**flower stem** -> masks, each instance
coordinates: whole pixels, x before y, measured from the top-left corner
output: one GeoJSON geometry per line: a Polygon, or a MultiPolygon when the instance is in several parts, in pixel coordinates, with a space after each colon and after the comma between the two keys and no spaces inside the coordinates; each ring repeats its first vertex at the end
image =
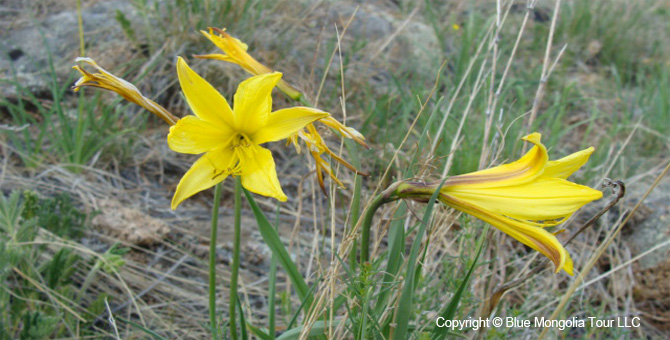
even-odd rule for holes
{"type": "Polygon", "coordinates": [[[361,248],[360,265],[365,264],[369,259],[369,242],[372,220],[377,209],[383,205],[403,198],[410,198],[415,196],[413,195],[421,195],[425,192],[432,193],[425,184],[419,185],[419,188],[413,191],[408,189],[414,189],[411,182],[400,181],[392,184],[386,189],[372,200],[368,206],[363,216],[361,236],[361,248]]]}
{"type": "Polygon", "coordinates": [[[234,192],[234,238],[233,261],[231,267],[231,277],[229,293],[229,319],[231,339],[237,340],[236,310],[237,304],[237,286],[239,270],[240,256],[241,223],[241,197],[242,189],[241,178],[238,176],[234,176],[234,181],[235,185],[234,192]]]}
{"type": "Polygon", "coordinates": [[[214,200],[212,209],[211,228],[210,242],[209,263],[209,302],[210,322],[212,330],[212,339],[218,339],[218,327],[216,317],[216,251],[217,239],[218,219],[218,215],[221,198],[222,188],[221,182],[215,186],[214,200]]]}
{"type": "Polygon", "coordinates": [[[369,260],[369,244],[370,232],[372,220],[377,209],[389,201],[381,194],[376,196],[370,204],[363,217],[361,236],[361,246],[360,263],[361,265],[365,263],[369,260]]]}

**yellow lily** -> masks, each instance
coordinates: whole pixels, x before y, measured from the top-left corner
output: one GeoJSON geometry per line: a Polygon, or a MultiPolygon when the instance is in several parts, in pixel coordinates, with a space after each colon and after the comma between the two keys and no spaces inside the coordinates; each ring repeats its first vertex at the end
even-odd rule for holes
{"type": "MultiPolygon", "coordinates": [[[[225,53],[223,54],[196,55],[195,58],[208,59],[215,59],[233,63],[240,66],[249,73],[253,75],[267,74],[274,72],[247,53],[248,46],[238,39],[231,36],[223,29],[209,27],[209,32],[202,30],[200,32],[225,53]]],[[[315,160],[317,177],[323,192],[327,194],[323,178],[323,172],[327,173],[339,187],[344,187],[343,183],[336,177],[328,162],[321,156],[325,153],[329,154],[332,158],[351,170],[361,175],[365,175],[343,159],[334,154],[328,147],[323,139],[317,131],[313,124],[308,124],[305,129],[289,137],[289,142],[292,142],[298,152],[302,151],[296,139],[300,138],[307,146],[315,160]]],[[[332,115],[318,121],[337,131],[343,136],[350,139],[367,148],[364,136],[356,130],[341,123],[332,117],[332,115]]],[[[277,88],[296,101],[302,101],[303,93],[281,79],[277,84],[277,88]]]]}
{"type": "Polygon", "coordinates": [[[125,80],[114,75],[100,67],[92,58],[80,57],[75,59],[76,62],[81,62],[90,66],[96,69],[99,73],[90,73],[78,64],[72,67],[81,73],[82,77],[74,84],[73,89],[76,93],[82,86],[87,86],[100,88],[115,92],[127,100],[141,106],[161,118],[169,124],[173,125],[178,121],[177,117],[173,115],[164,108],[150,99],[143,96],[139,90],[132,84],[125,80]]]}
{"type": "Polygon", "coordinates": [[[274,160],[270,151],[259,145],[287,138],[315,120],[327,117],[328,113],[308,107],[294,107],[271,112],[272,106],[271,92],[283,74],[277,72],[251,77],[240,84],[234,96],[234,109],[230,108],[226,99],[207,82],[191,69],[181,57],[177,63],[177,72],[184,95],[195,116],[188,116],[181,119],[170,130],[168,137],[169,147],[176,152],[194,154],[204,154],[186,173],[179,183],[172,201],[172,210],[189,197],[222,181],[229,175],[240,176],[242,184],[247,190],[282,201],[287,200],[278,181],[274,160]]]}
{"type": "MultiPolygon", "coordinates": [[[[452,177],[446,180],[440,191],[439,200],[449,206],[478,218],[490,224],[526,245],[548,257],[554,264],[557,272],[562,269],[573,276],[573,263],[569,254],[554,235],[543,228],[562,223],[583,205],[602,197],[602,192],[565,180],[585,163],[594,150],[592,147],[555,161],[549,161],[546,148],[541,142],[541,135],[537,132],[522,138],[535,146],[517,161],[480,171],[452,177]]],[[[402,197],[424,199],[436,189],[434,185],[420,185],[409,183],[401,183],[396,192],[402,197]]]]}
{"type": "MultiPolygon", "coordinates": [[[[202,30],[200,32],[226,54],[195,55],[196,58],[207,59],[216,59],[237,64],[252,75],[260,75],[274,72],[271,69],[257,61],[257,60],[247,53],[248,46],[238,39],[231,36],[223,29],[209,27],[209,32],[202,30]]],[[[283,80],[279,80],[276,86],[294,100],[299,100],[303,94],[283,80]]]]}

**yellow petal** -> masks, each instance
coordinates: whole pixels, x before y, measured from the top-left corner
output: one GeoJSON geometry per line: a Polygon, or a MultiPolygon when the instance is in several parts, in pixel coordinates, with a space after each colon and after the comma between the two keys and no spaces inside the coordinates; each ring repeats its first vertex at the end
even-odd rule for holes
{"type": "Polygon", "coordinates": [[[240,83],[234,97],[234,107],[235,129],[246,134],[248,136],[252,135],[261,128],[266,126],[272,106],[272,99],[271,94],[272,90],[280,79],[283,74],[276,72],[273,73],[260,75],[251,77],[240,83]]]}
{"type": "Polygon", "coordinates": [[[548,156],[546,148],[541,142],[541,135],[538,133],[532,133],[522,139],[536,145],[518,160],[514,162],[467,174],[451,177],[445,183],[446,186],[466,185],[469,187],[480,187],[516,185],[522,184],[530,181],[541,175],[548,161],[548,156]]]}
{"type": "Polygon", "coordinates": [[[568,274],[573,275],[573,264],[569,254],[554,235],[543,228],[529,225],[501,216],[493,214],[477,206],[461,200],[449,195],[441,194],[440,199],[442,202],[454,208],[478,218],[485,222],[490,224],[512,237],[549,258],[554,264],[557,272],[563,268],[568,274]]]}
{"type": "Polygon", "coordinates": [[[365,143],[365,139],[363,135],[354,128],[348,127],[338,121],[331,116],[321,119],[320,122],[336,130],[345,137],[354,140],[359,144],[369,149],[369,146],[365,143]]]}
{"type": "Polygon", "coordinates": [[[538,225],[545,226],[555,225],[560,223],[585,204],[602,197],[602,192],[558,178],[546,178],[542,177],[530,182],[515,186],[509,186],[485,188],[475,188],[463,185],[455,187],[444,186],[440,192],[456,197],[461,200],[477,206],[492,213],[506,216],[520,220],[526,220],[538,225]]]}
{"type": "Polygon", "coordinates": [[[246,52],[249,47],[244,43],[238,39],[231,36],[225,32],[225,27],[223,30],[209,27],[209,32],[203,30],[199,31],[225,53],[238,58],[242,57],[242,54],[246,52]],[[215,29],[219,35],[213,34],[215,29]]]}
{"type": "MultiPolygon", "coordinates": [[[[240,40],[233,37],[226,33],[225,29],[209,28],[209,33],[201,30],[201,33],[204,35],[226,54],[195,55],[196,58],[207,59],[216,59],[236,64],[240,66],[252,75],[256,75],[272,73],[272,70],[259,62],[247,53],[248,46],[240,40]],[[212,34],[215,30],[219,35],[212,34]]],[[[282,80],[280,80],[276,86],[294,100],[299,100],[302,94],[299,90],[282,80]]]]}
{"type": "Polygon", "coordinates": [[[201,33],[211,41],[226,54],[226,58],[214,58],[237,64],[253,75],[263,74],[272,72],[272,70],[259,62],[247,53],[248,46],[238,39],[231,36],[223,29],[213,28],[209,27],[209,33],[201,29],[201,33]],[[219,34],[214,34],[214,31],[219,34]]]}
{"type": "Polygon", "coordinates": [[[302,129],[308,124],[316,120],[329,116],[326,112],[317,109],[306,107],[294,107],[283,109],[270,113],[269,118],[265,127],[257,131],[251,138],[256,144],[278,141],[287,138],[298,131],[302,129]]]}
{"type": "Polygon", "coordinates": [[[320,185],[325,193],[325,187],[323,183],[322,171],[325,171],[337,185],[344,189],[345,185],[337,178],[331,167],[329,163],[323,159],[319,153],[315,152],[310,152],[315,160],[317,175],[319,178],[320,185]]]}
{"type": "Polygon", "coordinates": [[[209,188],[223,181],[230,173],[229,169],[234,168],[238,160],[233,151],[227,147],[223,147],[205,154],[197,160],[181,179],[178,185],[171,204],[172,210],[176,209],[178,205],[186,199],[201,191],[209,188]]]}
{"type": "Polygon", "coordinates": [[[549,161],[542,176],[543,177],[552,177],[566,179],[571,175],[582,167],[588,160],[594,149],[592,146],[584,150],[579,151],[558,160],[553,161],[549,161]]]}
{"type": "Polygon", "coordinates": [[[203,121],[195,116],[186,116],[178,121],[176,125],[171,126],[168,138],[168,145],[174,151],[182,153],[199,154],[227,145],[229,140],[233,134],[232,129],[226,125],[203,121]]]}
{"type": "Polygon", "coordinates": [[[286,196],[283,192],[278,180],[274,161],[270,150],[261,147],[257,145],[251,145],[247,147],[239,148],[240,152],[238,153],[240,158],[241,176],[242,185],[248,190],[257,194],[274,198],[282,202],[287,200],[286,196]]]}
{"type": "Polygon", "coordinates": [[[177,63],[177,71],[181,87],[187,101],[190,107],[196,116],[202,120],[232,127],[234,122],[232,110],[224,97],[205,80],[192,70],[180,56],[177,63]]]}

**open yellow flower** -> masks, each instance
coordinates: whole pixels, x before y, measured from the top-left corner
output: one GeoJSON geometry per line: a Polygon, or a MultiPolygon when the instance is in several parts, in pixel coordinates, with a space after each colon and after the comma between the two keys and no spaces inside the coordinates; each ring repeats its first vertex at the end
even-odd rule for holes
{"type": "Polygon", "coordinates": [[[294,107],[271,112],[272,106],[271,92],[281,77],[281,73],[272,73],[251,77],[240,84],[234,96],[234,109],[230,108],[226,99],[207,82],[191,69],[181,57],[177,63],[178,77],[185,97],[195,116],[184,117],[171,127],[168,137],[169,147],[178,153],[205,154],[193,164],[180,181],[172,201],[173,210],[185,199],[222,181],[229,175],[240,176],[242,184],[246,189],[255,193],[285,201],[286,197],[280,186],[271,152],[259,145],[264,143],[278,141],[287,138],[315,120],[327,117],[328,113],[308,107],[294,107]]]}
{"type": "MultiPolygon", "coordinates": [[[[588,148],[556,161],[549,161],[546,148],[541,142],[541,135],[537,132],[522,138],[535,145],[525,155],[515,162],[467,174],[452,177],[446,180],[440,191],[439,200],[447,205],[485,221],[531,248],[538,251],[550,259],[554,264],[557,272],[562,269],[573,276],[573,263],[568,253],[555,236],[544,228],[562,223],[583,205],[602,197],[602,192],[565,180],[586,163],[594,148],[588,148]]],[[[398,187],[399,197],[424,198],[435,190],[435,185],[418,185],[410,183],[403,183],[398,187]]]]}
{"type": "Polygon", "coordinates": [[[115,92],[127,100],[141,106],[159,117],[172,126],[177,122],[178,118],[170,113],[164,108],[150,99],[143,96],[140,92],[134,85],[127,81],[114,75],[100,67],[92,58],[80,57],[74,61],[86,64],[96,69],[99,73],[91,73],[79,65],[72,66],[73,68],[81,73],[82,77],[74,84],[73,89],[76,93],[82,86],[87,86],[100,88],[115,92]]]}
{"type": "MultiPolygon", "coordinates": [[[[210,59],[215,59],[233,63],[238,65],[248,72],[253,75],[267,74],[273,72],[270,68],[260,63],[247,52],[248,46],[238,39],[231,36],[223,29],[209,27],[209,32],[202,30],[200,32],[225,53],[223,54],[196,55],[195,58],[210,59]]],[[[322,156],[325,152],[341,164],[360,175],[365,175],[343,159],[331,151],[313,124],[308,124],[305,129],[289,137],[289,142],[292,142],[298,152],[302,151],[297,140],[302,140],[306,145],[315,161],[317,178],[322,191],[327,195],[327,192],[323,178],[323,172],[327,173],[338,186],[344,187],[343,183],[336,177],[329,164],[322,156]]],[[[368,148],[363,135],[353,128],[344,125],[332,117],[332,115],[318,121],[338,132],[342,136],[353,140],[364,147],[368,148]]],[[[280,79],[276,87],[293,99],[300,102],[303,98],[303,94],[294,87],[280,79]]]]}

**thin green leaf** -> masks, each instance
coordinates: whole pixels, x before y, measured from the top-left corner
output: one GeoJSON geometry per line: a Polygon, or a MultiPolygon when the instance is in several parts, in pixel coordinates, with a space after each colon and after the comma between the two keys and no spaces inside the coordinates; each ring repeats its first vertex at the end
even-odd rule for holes
{"type": "Polygon", "coordinates": [[[261,329],[252,325],[253,324],[247,324],[247,326],[251,331],[251,332],[259,338],[263,340],[272,340],[275,338],[261,329]]]}
{"type": "MultiPolygon", "coordinates": [[[[488,233],[488,225],[480,236],[477,246],[478,250],[470,265],[469,269],[448,305],[445,306],[439,314],[445,320],[453,320],[460,300],[468,284],[472,274],[477,265],[477,262],[483,247],[485,237],[488,233]]],[[[433,340],[443,339],[446,335],[450,334],[449,329],[444,327],[435,327],[431,336],[433,340]]]]}
{"type": "MultiPolygon", "coordinates": [[[[309,331],[309,336],[318,336],[325,335],[325,331],[329,328],[329,323],[320,320],[315,322],[312,326],[309,331]]],[[[288,340],[299,339],[301,333],[304,327],[298,327],[289,330],[282,334],[277,340],[288,340]]],[[[339,320],[334,320],[332,323],[332,327],[338,326],[340,322],[339,320]]]]}
{"type": "Polygon", "coordinates": [[[426,227],[431,221],[433,209],[440,191],[447,178],[444,178],[433,194],[427,204],[426,209],[419,227],[419,229],[412,245],[407,263],[404,286],[402,290],[395,320],[397,325],[393,337],[395,339],[403,340],[407,339],[407,335],[409,324],[409,319],[411,315],[413,297],[415,285],[415,267],[422,240],[426,227]]]}
{"type": "MultiPolygon", "coordinates": [[[[399,202],[399,205],[389,226],[388,239],[387,261],[385,273],[381,281],[382,287],[376,302],[375,311],[376,315],[382,315],[383,310],[386,308],[388,296],[395,285],[393,283],[396,279],[397,275],[402,263],[402,258],[404,251],[405,242],[404,219],[406,212],[406,204],[403,202],[399,202]]],[[[390,318],[387,323],[391,322],[390,318]]]]}
{"type": "Polygon", "coordinates": [[[153,339],[160,340],[166,340],[166,339],[162,337],[155,332],[144,327],[132,321],[116,316],[116,319],[123,322],[127,323],[132,326],[142,331],[153,338],[153,339]]]}
{"type": "Polygon", "coordinates": [[[308,286],[305,282],[295,263],[292,261],[290,256],[279,236],[255,201],[252,195],[245,189],[243,191],[256,218],[260,233],[264,240],[283,268],[287,273],[300,299],[304,301],[305,309],[309,310],[313,301],[313,297],[308,286]]]}
{"type": "Polygon", "coordinates": [[[240,317],[240,323],[241,325],[240,330],[241,338],[244,340],[248,340],[247,325],[244,315],[244,314],[241,302],[239,296],[238,296],[237,300],[236,298],[238,308],[237,309],[239,313],[240,317]]]}

